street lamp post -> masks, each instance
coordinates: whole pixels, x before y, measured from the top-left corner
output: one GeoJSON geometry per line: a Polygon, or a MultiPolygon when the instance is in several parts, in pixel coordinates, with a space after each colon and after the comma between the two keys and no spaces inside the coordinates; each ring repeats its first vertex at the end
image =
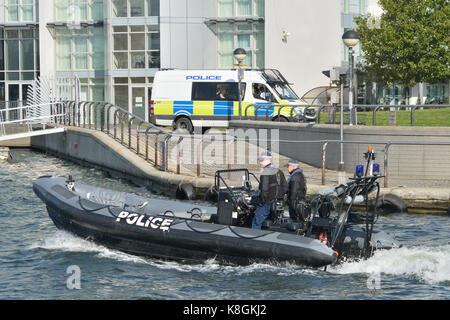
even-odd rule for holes
{"type": "Polygon", "coordinates": [[[340,141],[341,139],[340,148],[340,160],[338,168],[338,180],[339,184],[341,184],[345,183],[346,178],[345,177],[345,172],[343,154],[343,142],[342,144],[343,138],[343,115],[344,107],[343,109],[344,99],[344,76],[341,75],[340,78],[340,141]]]}
{"type": "Polygon", "coordinates": [[[349,125],[354,125],[353,111],[353,96],[354,86],[353,82],[354,64],[353,48],[359,43],[359,36],[357,32],[353,30],[348,30],[343,34],[342,39],[344,43],[349,49],[349,125]]]}
{"type": "Polygon", "coordinates": [[[243,76],[242,61],[245,60],[246,56],[247,55],[245,50],[241,48],[236,48],[233,53],[235,58],[238,62],[237,67],[238,65],[238,87],[239,115],[239,119],[242,119],[242,81],[244,77],[243,76]]]}

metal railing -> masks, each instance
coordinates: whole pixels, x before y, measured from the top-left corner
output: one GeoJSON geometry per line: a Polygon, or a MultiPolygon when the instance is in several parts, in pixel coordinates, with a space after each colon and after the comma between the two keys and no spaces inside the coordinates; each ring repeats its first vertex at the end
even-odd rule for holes
{"type": "MultiPolygon", "coordinates": [[[[328,181],[326,163],[328,158],[327,153],[331,145],[342,144],[349,144],[360,145],[377,144],[383,146],[383,161],[382,168],[384,175],[384,186],[389,187],[390,171],[390,147],[395,146],[441,146],[450,147],[450,142],[428,142],[364,141],[326,140],[292,140],[254,139],[247,137],[232,137],[221,134],[212,136],[199,134],[191,135],[178,133],[162,129],[115,105],[103,102],[66,102],[67,109],[67,124],[101,131],[106,133],[127,148],[160,170],[165,171],[170,171],[177,174],[187,174],[182,170],[189,167],[189,173],[197,176],[208,175],[213,176],[215,170],[220,169],[220,165],[208,165],[203,158],[202,151],[215,143],[223,143],[225,151],[223,155],[223,168],[230,168],[236,164],[233,157],[237,157],[236,153],[232,155],[230,151],[236,149],[239,143],[255,144],[262,143],[290,143],[294,145],[317,144],[321,145],[318,154],[322,165],[318,167],[321,172],[320,183],[324,185],[328,181]],[[181,143],[190,146],[188,151],[193,157],[192,163],[187,163],[182,159],[180,147],[181,143]],[[168,157],[170,152],[173,157],[168,157]]],[[[361,155],[357,154],[358,160],[361,155]]],[[[278,110],[280,115],[282,110],[278,110]]],[[[322,105],[321,107],[330,107],[322,105]]]]}
{"type": "MultiPolygon", "coordinates": [[[[248,104],[243,111],[242,120],[279,121],[287,120],[290,122],[307,122],[303,116],[298,116],[295,110],[297,108],[304,110],[314,110],[316,115],[315,123],[321,123],[322,114],[326,111],[328,118],[327,124],[339,124],[340,118],[337,120],[337,115],[341,113],[341,108],[339,104],[315,104],[311,105],[299,104],[294,105],[274,104],[248,104]]],[[[376,126],[376,118],[377,112],[385,109],[406,110],[410,110],[410,125],[414,127],[415,117],[415,111],[419,109],[427,109],[450,108],[450,104],[437,104],[415,105],[371,105],[355,104],[353,110],[355,119],[363,120],[356,123],[364,125],[368,123],[366,114],[358,115],[358,111],[372,111],[372,125],[376,126]]],[[[349,116],[348,118],[349,109],[348,105],[344,105],[344,123],[349,124],[349,116]]]]}
{"type": "Polygon", "coordinates": [[[30,132],[45,128],[47,126],[52,126],[63,125],[67,123],[68,109],[65,103],[61,102],[53,102],[55,103],[50,103],[17,107],[4,109],[0,109],[0,136],[4,137],[10,134],[14,134],[30,132]]]}
{"type": "MultiPolygon", "coordinates": [[[[423,105],[371,105],[356,104],[354,107],[354,112],[357,120],[358,116],[358,111],[372,111],[372,125],[375,126],[377,122],[376,119],[377,112],[381,110],[391,110],[393,109],[397,111],[402,110],[410,110],[410,126],[414,126],[415,118],[415,111],[419,109],[429,109],[450,108],[450,105],[446,104],[435,105],[431,104],[423,105]]],[[[317,122],[320,124],[321,114],[324,109],[327,109],[328,117],[328,123],[339,124],[339,120],[336,120],[336,116],[339,112],[340,115],[340,105],[322,105],[318,111],[317,122]],[[332,119],[330,121],[330,114],[332,119]]],[[[349,112],[348,105],[344,105],[344,113],[349,112]]],[[[449,123],[450,126],[450,120],[449,123]]]]}

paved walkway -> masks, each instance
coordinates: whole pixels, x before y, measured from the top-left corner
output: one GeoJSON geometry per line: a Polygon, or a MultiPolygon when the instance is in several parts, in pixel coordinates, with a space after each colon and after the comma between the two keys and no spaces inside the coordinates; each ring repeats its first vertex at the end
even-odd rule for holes
{"type": "MultiPolygon", "coordinates": [[[[179,173],[187,176],[214,177],[216,170],[246,168],[251,172],[259,176],[260,168],[257,159],[261,152],[267,151],[267,148],[259,147],[254,144],[244,141],[233,141],[233,137],[226,135],[221,131],[215,131],[208,135],[205,135],[203,139],[199,137],[195,138],[185,137],[181,139],[178,137],[173,137],[167,140],[168,150],[168,164],[167,171],[175,173],[179,173]]],[[[154,131],[149,131],[148,146],[146,137],[142,129],[139,138],[139,155],[144,158],[148,156],[150,162],[155,164],[155,155],[158,166],[162,166],[163,152],[162,144],[165,139],[165,135],[156,135],[154,131]],[[155,154],[155,143],[158,142],[158,152],[155,154]]],[[[299,167],[303,170],[308,183],[322,185],[322,169],[301,162],[299,167]]],[[[273,163],[282,168],[287,176],[288,172],[283,166],[288,160],[288,158],[273,151],[273,163]]],[[[129,140],[128,132],[124,132],[124,143],[131,141],[131,147],[136,153],[138,141],[136,129],[131,131],[131,140],[129,140]]],[[[336,184],[338,181],[338,175],[337,171],[325,169],[325,174],[326,184],[336,184]]],[[[116,137],[121,138],[120,132],[118,132],[116,137]]],[[[353,174],[347,173],[346,176],[349,177],[353,174]]]]}

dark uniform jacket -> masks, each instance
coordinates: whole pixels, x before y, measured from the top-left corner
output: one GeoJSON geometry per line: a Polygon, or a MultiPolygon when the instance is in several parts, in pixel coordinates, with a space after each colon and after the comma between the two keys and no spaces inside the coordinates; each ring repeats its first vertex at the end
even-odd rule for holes
{"type": "Polygon", "coordinates": [[[294,208],[297,200],[304,200],[307,192],[306,180],[301,169],[295,169],[290,175],[288,182],[288,199],[287,199],[289,207],[294,208]]]}
{"type": "Polygon", "coordinates": [[[282,171],[278,168],[271,164],[265,167],[264,167],[261,173],[260,180],[259,188],[260,192],[260,196],[259,200],[260,204],[267,204],[283,198],[287,190],[287,183],[284,175],[282,171]]]}

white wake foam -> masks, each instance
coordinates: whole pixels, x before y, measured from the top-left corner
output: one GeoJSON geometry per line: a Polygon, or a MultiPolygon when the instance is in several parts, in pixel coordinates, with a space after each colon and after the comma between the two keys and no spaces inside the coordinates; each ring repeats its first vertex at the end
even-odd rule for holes
{"type": "MultiPolygon", "coordinates": [[[[246,275],[264,272],[269,272],[275,275],[284,276],[306,275],[313,276],[321,276],[321,272],[316,269],[310,269],[287,263],[274,264],[268,263],[256,263],[246,266],[233,266],[220,264],[214,259],[210,259],[198,264],[189,264],[172,261],[163,261],[155,259],[147,259],[113,250],[75,236],[65,231],[58,231],[51,236],[32,245],[30,249],[42,248],[48,250],[54,250],[66,252],[92,252],[98,257],[133,263],[146,264],[150,266],[165,270],[175,270],[181,272],[205,272],[209,273],[216,272],[222,275],[246,275]]],[[[356,274],[360,273],[371,274],[378,273],[396,276],[408,276],[417,278],[429,284],[443,284],[447,285],[450,281],[450,245],[444,245],[433,247],[417,247],[409,248],[405,247],[396,249],[377,251],[374,256],[369,259],[356,262],[349,262],[336,266],[327,268],[329,272],[336,274],[356,274]]]]}
{"type": "Polygon", "coordinates": [[[34,249],[39,248],[49,250],[53,250],[67,252],[89,252],[96,253],[98,257],[113,259],[121,261],[139,263],[146,263],[146,260],[142,258],[117,251],[109,249],[105,247],[77,237],[70,233],[64,231],[58,230],[55,234],[37,243],[30,246],[30,249],[34,249]]]}
{"type": "Polygon", "coordinates": [[[29,247],[30,250],[37,249],[41,249],[65,252],[81,252],[94,253],[96,257],[116,260],[118,261],[144,264],[164,270],[172,270],[189,273],[190,272],[208,273],[215,272],[224,275],[246,275],[258,273],[269,272],[281,276],[288,276],[304,274],[313,276],[318,275],[319,271],[314,269],[306,269],[300,266],[287,263],[254,263],[250,265],[243,266],[225,265],[220,263],[214,259],[209,259],[201,263],[182,263],[175,261],[166,261],[155,259],[148,259],[128,254],[96,244],[94,242],[85,240],[65,231],[59,230],[49,237],[34,244],[29,247]]]}
{"type": "Polygon", "coordinates": [[[355,262],[349,262],[329,269],[330,272],[340,274],[365,273],[372,274],[377,273],[398,276],[408,276],[418,278],[423,281],[430,284],[440,284],[450,281],[450,245],[443,245],[434,247],[418,247],[408,248],[404,247],[395,249],[387,250],[377,251],[374,256],[366,260],[355,262]]]}

